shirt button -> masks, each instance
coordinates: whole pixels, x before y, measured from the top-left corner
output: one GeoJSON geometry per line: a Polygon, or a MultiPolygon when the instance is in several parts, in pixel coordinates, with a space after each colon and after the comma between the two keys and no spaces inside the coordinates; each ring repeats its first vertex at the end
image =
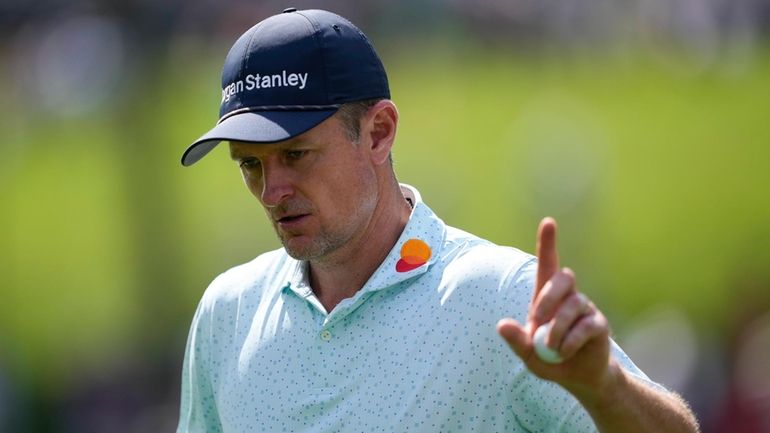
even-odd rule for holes
{"type": "Polygon", "coordinates": [[[327,342],[331,340],[332,336],[331,332],[327,330],[323,330],[320,334],[320,337],[322,340],[327,342]]]}

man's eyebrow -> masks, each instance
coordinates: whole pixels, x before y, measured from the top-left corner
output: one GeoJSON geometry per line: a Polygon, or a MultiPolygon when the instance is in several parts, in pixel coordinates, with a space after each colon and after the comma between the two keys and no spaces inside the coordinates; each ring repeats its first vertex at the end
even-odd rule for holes
{"type": "MultiPolygon", "coordinates": [[[[279,144],[273,143],[266,144],[269,146],[275,146],[274,151],[282,151],[291,150],[296,148],[300,146],[306,145],[306,140],[304,138],[296,137],[291,140],[287,142],[279,144]]],[[[246,158],[253,155],[246,153],[240,152],[236,150],[231,147],[230,152],[230,156],[232,160],[237,161],[241,159],[246,158]]]]}
{"type": "Polygon", "coordinates": [[[249,156],[248,153],[240,152],[232,147],[230,147],[230,155],[231,159],[236,161],[245,158],[249,156]]]}

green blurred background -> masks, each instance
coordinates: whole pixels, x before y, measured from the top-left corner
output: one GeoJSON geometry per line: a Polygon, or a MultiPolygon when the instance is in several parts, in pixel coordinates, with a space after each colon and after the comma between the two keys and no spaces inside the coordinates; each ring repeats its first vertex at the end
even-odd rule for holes
{"type": "MultiPolygon", "coordinates": [[[[765,431],[770,403],[770,159],[770,52],[767,2],[722,3],[640,1],[625,9],[602,1],[571,4],[512,2],[294,2],[298,7],[326,7],[347,15],[371,36],[385,63],[401,118],[394,154],[399,180],[417,186],[427,203],[450,224],[500,243],[532,252],[537,222],[548,214],[559,220],[561,261],[576,270],[580,286],[607,313],[618,341],[650,375],[686,395],[707,431],[765,431]]],[[[204,288],[218,273],[279,245],[257,202],[249,195],[222,145],[193,168],[180,167],[181,151],[216,121],[221,63],[232,41],[252,24],[288,6],[280,2],[212,4],[205,2],[35,4],[11,1],[0,8],[4,36],[0,53],[0,207],[0,432],[138,432],[174,430],[177,415],[179,378],[187,328],[204,288]]]]}

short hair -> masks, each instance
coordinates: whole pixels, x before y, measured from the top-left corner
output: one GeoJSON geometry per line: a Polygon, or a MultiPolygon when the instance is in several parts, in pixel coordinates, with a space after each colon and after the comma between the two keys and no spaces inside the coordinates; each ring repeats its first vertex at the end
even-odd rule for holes
{"type": "Polygon", "coordinates": [[[349,139],[354,143],[358,143],[360,136],[360,120],[372,106],[384,99],[380,98],[376,98],[374,99],[370,99],[344,103],[335,114],[341,122],[349,139]]]}

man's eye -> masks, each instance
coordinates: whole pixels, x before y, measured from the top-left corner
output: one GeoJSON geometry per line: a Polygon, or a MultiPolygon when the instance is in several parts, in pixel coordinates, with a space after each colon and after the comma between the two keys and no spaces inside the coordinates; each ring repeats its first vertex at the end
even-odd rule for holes
{"type": "Polygon", "coordinates": [[[260,163],[256,158],[248,158],[250,159],[245,159],[240,162],[239,166],[244,169],[250,169],[258,167],[260,163]]]}
{"type": "Polygon", "coordinates": [[[303,150],[291,150],[286,152],[286,155],[287,159],[292,160],[297,160],[302,158],[307,152],[303,150]]]}

